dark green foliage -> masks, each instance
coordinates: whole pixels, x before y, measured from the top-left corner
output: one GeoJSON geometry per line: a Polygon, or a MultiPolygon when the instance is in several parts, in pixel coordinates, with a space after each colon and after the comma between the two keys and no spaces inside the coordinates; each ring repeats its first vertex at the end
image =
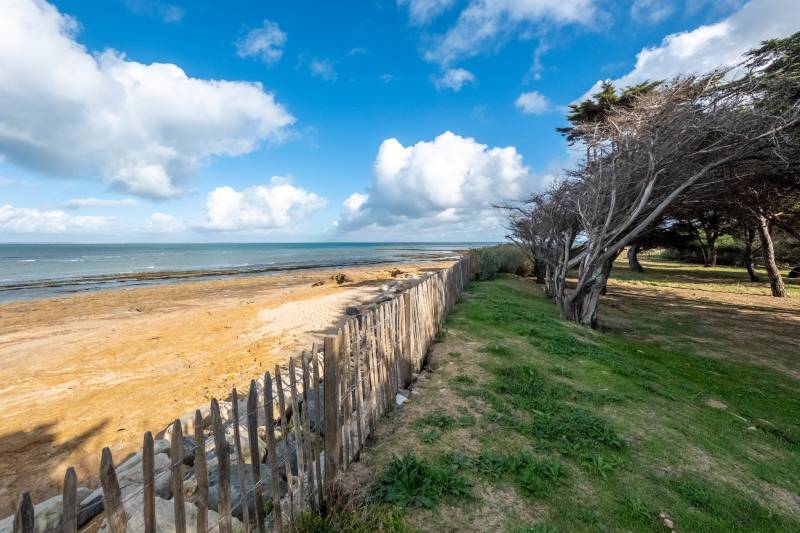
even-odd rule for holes
{"type": "Polygon", "coordinates": [[[538,459],[526,452],[514,454],[501,454],[489,452],[482,452],[474,461],[474,467],[479,474],[491,480],[510,479],[523,493],[538,497],[543,497],[549,495],[553,488],[566,475],[563,465],[559,462],[549,458],[538,459]]]}
{"type": "Polygon", "coordinates": [[[372,492],[372,500],[392,504],[402,507],[411,507],[432,508],[443,501],[467,497],[470,495],[470,484],[458,473],[459,469],[447,464],[429,462],[418,458],[411,454],[407,454],[400,458],[394,458],[389,464],[374,486],[372,492]]]}
{"type": "Polygon", "coordinates": [[[499,273],[506,273],[527,276],[532,272],[532,266],[522,250],[518,246],[510,244],[475,249],[470,252],[472,257],[472,266],[477,280],[482,281],[494,279],[499,273]]]}
{"type": "Polygon", "coordinates": [[[363,506],[353,510],[335,507],[324,517],[312,511],[307,511],[294,518],[291,529],[292,533],[411,533],[412,529],[406,524],[399,510],[386,505],[378,505],[372,504],[363,506]]]}

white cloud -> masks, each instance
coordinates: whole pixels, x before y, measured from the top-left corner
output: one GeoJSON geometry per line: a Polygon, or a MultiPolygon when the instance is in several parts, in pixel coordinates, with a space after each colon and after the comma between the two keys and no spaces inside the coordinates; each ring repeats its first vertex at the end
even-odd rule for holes
{"type": "Polygon", "coordinates": [[[384,140],[379,149],[374,166],[375,179],[368,194],[355,193],[346,200],[342,214],[336,225],[341,231],[355,231],[367,228],[401,227],[437,231],[446,226],[452,235],[464,230],[475,232],[482,228],[496,232],[501,228],[502,215],[492,208],[493,204],[522,198],[541,187],[541,178],[533,176],[514,147],[491,147],[448,131],[429,141],[425,141],[405,147],[395,138],[384,140]]]}
{"type": "Polygon", "coordinates": [[[227,186],[214,189],[207,197],[205,222],[202,226],[206,229],[231,231],[246,230],[267,230],[285,227],[294,222],[307,213],[326,206],[326,199],[291,184],[288,178],[275,176],[271,178],[269,185],[252,186],[239,191],[227,186]]]}
{"type": "Polygon", "coordinates": [[[287,34],[279,29],[278,24],[265,18],[261,27],[250,30],[244,37],[236,42],[237,55],[240,57],[259,57],[266,65],[271,65],[277,62],[283,56],[283,49],[287,40],[287,34]]]}
{"type": "Polygon", "coordinates": [[[455,0],[397,0],[398,5],[408,7],[410,20],[414,24],[426,24],[434,19],[450,8],[454,4],[455,0]]]}
{"type": "Polygon", "coordinates": [[[34,208],[19,208],[8,204],[0,206],[0,232],[6,233],[29,234],[93,233],[107,231],[114,219],[109,217],[89,216],[76,216],[61,210],[42,210],[34,208]]]}
{"type": "Polygon", "coordinates": [[[179,219],[171,215],[163,213],[153,213],[145,222],[141,229],[142,233],[157,234],[174,233],[182,231],[187,228],[179,219]]]}
{"type": "Polygon", "coordinates": [[[460,91],[466,83],[474,83],[476,77],[469,71],[462,68],[447,69],[440,78],[434,80],[434,84],[439,92],[443,89],[450,89],[456,92],[460,91]]]}
{"type": "Polygon", "coordinates": [[[547,112],[550,107],[550,103],[544,95],[535,91],[520,93],[515,101],[515,105],[523,114],[541,114],[547,112]]]}
{"type": "Polygon", "coordinates": [[[328,81],[335,81],[338,76],[333,62],[329,60],[314,58],[309,64],[309,69],[312,75],[328,81]]]}
{"type": "Polygon", "coordinates": [[[674,13],[674,7],[671,3],[671,0],[634,0],[631,6],[631,14],[632,18],[638,21],[647,23],[656,24],[666,19],[674,13]]]}
{"type": "Polygon", "coordinates": [[[470,0],[467,6],[460,14],[454,25],[436,39],[433,47],[426,52],[425,56],[427,60],[443,64],[449,64],[460,59],[473,56],[489,49],[495,48],[522,28],[527,28],[533,25],[545,23],[549,26],[576,24],[588,25],[596,21],[595,0],[470,0]]]}
{"type": "MultiPolygon", "coordinates": [[[[800,11],[796,0],[752,0],[737,11],[719,22],[701,26],[691,31],[676,33],[666,36],[659,46],[645,48],[638,53],[635,66],[632,71],[614,81],[615,85],[623,87],[649,80],[666,79],[681,74],[706,72],[721,66],[731,66],[741,60],[743,53],[757,46],[766,39],[784,37],[792,34],[800,28],[800,11]]],[[[598,91],[601,82],[597,82],[584,98],[598,91]]]]}
{"type": "Polygon", "coordinates": [[[138,201],[134,198],[112,199],[91,198],[81,198],[71,199],[64,203],[62,207],[69,209],[76,209],[88,207],[117,207],[138,205],[138,201]]]}
{"type": "Polygon", "coordinates": [[[379,76],[379,77],[383,82],[387,84],[392,82],[396,80],[397,79],[393,74],[389,73],[384,73],[379,76]]]}
{"type": "Polygon", "coordinates": [[[191,78],[175,64],[154,63],[147,65],[128,60],[122,53],[112,50],[93,55],[75,40],[79,23],[42,0],[4,0],[0,29],[0,152],[10,162],[65,177],[99,174],[111,185],[141,196],[166,197],[180,194],[182,182],[187,179],[210,157],[225,155],[234,156],[254,151],[263,140],[280,140],[294,119],[260,84],[191,78]]]}

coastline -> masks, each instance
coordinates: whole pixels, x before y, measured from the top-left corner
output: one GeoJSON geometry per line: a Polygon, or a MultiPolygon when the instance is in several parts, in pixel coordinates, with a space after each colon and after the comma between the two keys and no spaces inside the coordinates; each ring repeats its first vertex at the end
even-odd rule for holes
{"type": "Polygon", "coordinates": [[[0,501],[8,512],[20,490],[31,490],[36,501],[57,493],[65,466],[75,465],[81,486],[96,481],[98,450],[108,445],[119,461],[141,446],[141,435],[148,430],[158,432],[166,423],[190,409],[230,390],[230,386],[245,387],[252,379],[334,328],[344,315],[345,306],[369,304],[399,285],[452,262],[451,261],[395,262],[330,269],[305,269],[289,272],[186,281],[144,287],[98,291],[64,297],[18,301],[0,305],[0,398],[6,408],[0,418],[0,501]],[[330,278],[337,272],[344,272],[351,280],[340,285],[330,278]]]}

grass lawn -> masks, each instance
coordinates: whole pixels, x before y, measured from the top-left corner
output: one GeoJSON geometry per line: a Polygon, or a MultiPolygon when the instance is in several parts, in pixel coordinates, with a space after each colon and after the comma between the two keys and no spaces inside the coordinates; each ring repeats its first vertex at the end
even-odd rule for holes
{"type": "Polygon", "coordinates": [[[311,518],[297,529],[309,531],[508,531],[515,532],[630,531],[800,531],[800,311],[793,300],[776,301],[764,295],[763,286],[746,285],[740,271],[647,263],[645,275],[616,271],[601,313],[602,331],[592,331],[558,321],[554,307],[532,282],[509,277],[471,284],[447,323],[445,333],[432,350],[429,373],[417,383],[412,399],[381,422],[374,442],[342,480],[347,506],[327,522],[311,518]]]}

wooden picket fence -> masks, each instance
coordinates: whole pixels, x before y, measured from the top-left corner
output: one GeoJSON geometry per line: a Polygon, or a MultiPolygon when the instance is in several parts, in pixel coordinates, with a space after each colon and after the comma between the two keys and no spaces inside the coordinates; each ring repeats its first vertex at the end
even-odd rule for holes
{"type": "MultiPolygon", "coordinates": [[[[142,484],[124,494],[118,478],[119,466],[115,467],[109,447],[102,450],[100,466],[103,512],[80,526],[81,530],[96,530],[102,525],[113,533],[171,531],[216,531],[228,533],[235,531],[282,532],[298,514],[310,508],[323,514],[335,491],[338,478],[358,456],[381,415],[392,407],[400,390],[406,388],[421,369],[430,346],[471,275],[468,254],[452,266],[424,277],[420,282],[348,319],[335,335],[325,336],[323,349],[300,353],[299,361],[290,357],[287,368],[265,373],[263,385],[253,379],[246,397],[246,413],[239,413],[239,395],[234,387],[231,396],[232,413],[225,422],[217,399],[211,401],[209,421],[199,409],[192,420],[175,420],[170,429],[169,469],[156,470],[153,434],[145,432],[141,454],[142,484]],[[157,522],[158,506],[167,502],[156,497],[156,479],[168,471],[170,476],[172,512],[168,524],[157,522]],[[266,429],[267,474],[262,476],[258,415],[262,413],[266,429]],[[212,465],[215,469],[217,510],[209,508],[209,479],[212,465]],[[190,477],[196,481],[192,502],[185,501],[184,484],[190,477]],[[249,458],[243,451],[241,434],[246,427],[249,458]],[[184,441],[184,427],[194,440],[184,441]],[[194,442],[192,449],[184,449],[184,442],[194,442]],[[234,445],[225,437],[232,430],[234,445]],[[240,526],[233,515],[241,516],[240,526]]],[[[67,533],[79,531],[78,482],[74,468],[69,467],[64,478],[60,530],[67,533]]],[[[19,496],[12,531],[30,533],[34,532],[34,506],[28,491],[19,496]]]]}

